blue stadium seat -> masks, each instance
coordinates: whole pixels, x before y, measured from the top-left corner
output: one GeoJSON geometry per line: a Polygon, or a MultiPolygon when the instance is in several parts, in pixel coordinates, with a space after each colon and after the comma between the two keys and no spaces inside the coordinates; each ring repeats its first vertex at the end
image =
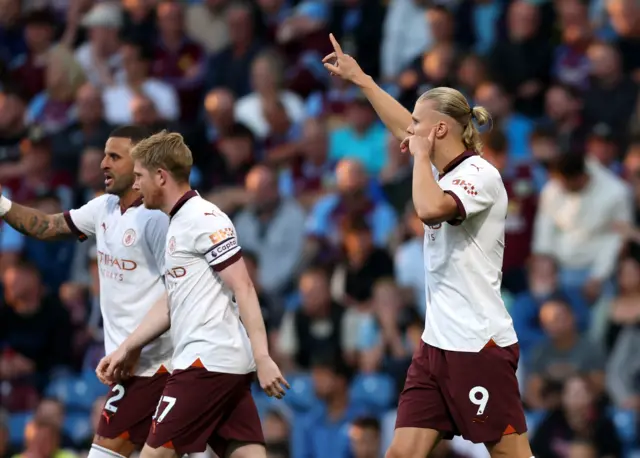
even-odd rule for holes
{"type": "Polygon", "coordinates": [[[33,416],[33,412],[24,412],[20,413],[15,413],[9,416],[9,440],[13,447],[19,447],[23,444],[25,428],[27,424],[33,416]]]}
{"type": "Polygon", "coordinates": [[[612,408],[610,411],[610,416],[616,427],[618,433],[625,449],[629,449],[635,445],[639,445],[636,442],[636,427],[637,417],[635,412],[631,410],[612,408]]]}
{"type": "Polygon", "coordinates": [[[83,380],[87,383],[89,390],[94,398],[108,394],[109,388],[100,382],[93,370],[84,370],[81,376],[83,380]]]}
{"type": "Polygon", "coordinates": [[[89,416],[87,413],[71,413],[66,416],[63,428],[64,431],[68,436],[76,445],[80,445],[92,436],[93,431],[89,416]]]}
{"type": "Polygon", "coordinates": [[[252,385],[251,392],[259,414],[262,419],[276,400],[267,396],[267,394],[262,390],[257,382],[252,385]]]}
{"type": "Polygon", "coordinates": [[[392,405],[395,398],[395,384],[393,378],[386,374],[361,374],[356,376],[351,385],[351,398],[352,402],[364,408],[373,409],[380,412],[388,408],[392,405]]]}
{"type": "Polygon", "coordinates": [[[91,410],[94,401],[96,397],[90,386],[83,378],[69,377],[61,377],[51,382],[47,388],[46,395],[61,400],[69,411],[78,410],[87,412],[91,410]]]}
{"type": "Polygon", "coordinates": [[[286,402],[294,411],[301,412],[307,411],[314,407],[319,402],[315,395],[313,383],[310,375],[306,374],[298,374],[296,375],[291,375],[286,377],[291,387],[284,398],[286,402]]]}

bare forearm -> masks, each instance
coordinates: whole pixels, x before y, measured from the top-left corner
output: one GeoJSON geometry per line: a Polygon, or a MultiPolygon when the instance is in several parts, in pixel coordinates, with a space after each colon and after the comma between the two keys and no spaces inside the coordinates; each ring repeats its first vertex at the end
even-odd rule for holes
{"type": "Polygon", "coordinates": [[[445,203],[445,194],[437,183],[434,177],[430,161],[423,157],[415,157],[414,162],[412,184],[412,197],[415,209],[418,216],[425,224],[437,224],[447,220],[452,215],[446,215],[443,208],[445,203]]]}
{"type": "Polygon", "coordinates": [[[127,338],[123,344],[130,350],[134,350],[142,348],[146,345],[154,340],[170,329],[170,319],[167,294],[165,292],[151,308],[140,324],[132,334],[127,338]]]}
{"type": "Polygon", "coordinates": [[[412,121],[411,113],[389,94],[379,87],[371,77],[364,75],[362,81],[355,82],[361,89],[382,121],[390,132],[399,140],[403,140],[406,136],[406,130],[412,121]]]}
{"type": "Polygon", "coordinates": [[[268,345],[268,338],[256,291],[252,284],[247,284],[242,290],[234,291],[243,325],[247,331],[252,347],[254,359],[257,360],[269,356],[268,345]]]}
{"type": "Polygon", "coordinates": [[[35,209],[12,203],[11,208],[3,217],[4,221],[22,234],[42,240],[55,240],[70,237],[72,233],[64,218],[62,213],[50,215],[35,209]]]}

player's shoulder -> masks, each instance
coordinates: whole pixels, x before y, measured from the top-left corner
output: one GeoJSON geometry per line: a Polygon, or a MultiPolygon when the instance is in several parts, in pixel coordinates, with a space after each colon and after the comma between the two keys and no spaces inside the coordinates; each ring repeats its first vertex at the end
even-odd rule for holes
{"type": "Polygon", "coordinates": [[[214,204],[198,195],[190,200],[187,210],[187,214],[190,221],[197,227],[201,227],[203,226],[209,228],[213,226],[226,225],[231,225],[231,220],[227,214],[214,204]]]}
{"type": "Polygon", "coordinates": [[[489,162],[480,155],[475,155],[469,157],[458,165],[452,172],[450,175],[451,179],[460,178],[471,178],[473,177],[484,182],[503,182],[499,171],[489,162]]]}
{"type": "Polygon", "coordinates": [[[99,210],[103,210],[108,212],[119,206],[120,199],[118,196],[111,194],[105,193],[91,199],[87,204],[99,210]]]}

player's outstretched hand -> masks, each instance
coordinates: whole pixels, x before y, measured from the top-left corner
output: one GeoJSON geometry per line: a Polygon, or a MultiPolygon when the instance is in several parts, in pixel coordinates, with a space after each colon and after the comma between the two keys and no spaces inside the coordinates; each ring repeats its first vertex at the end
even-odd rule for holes
{"type": "Polygon", "coordinates": [[[289,390],[290,386],[281,373],[276,363],[268,356],[264,358],[256,361],[258,378],[262,389],[264,390],[269,397],[275,397],[278,399],[282,399],[285,395],[285,388],[289,390]]]}
{"type": "Polygon", "coordinates": [[[121,346],[110,354],[102,358],[96,369],[96,375],[101,382],[108,385],[125,380],[132,375],[140,357],[141,350],[135,350],[131,351],[121,346]]]}
{"type": "Polygon", "coordinates": [[[405,152],[409,151],[412,155],[419,157],[423,156],[429,159],[434,151],[436,127],[433,127],[427,138],[416,134],[406,137],[401,144],[401,151],[405,152]]]}
{"type": "Polygon", "coordinates": [[[343,79],[351,82],[357,84],[362,81],[366,75],[365,74],[355,59],[347,54],[344,54],[339,44],[332,33],[329,37],[333,47],[334,51],[323,58],[324,67],[332,74],[340,77],[343,79]]]}

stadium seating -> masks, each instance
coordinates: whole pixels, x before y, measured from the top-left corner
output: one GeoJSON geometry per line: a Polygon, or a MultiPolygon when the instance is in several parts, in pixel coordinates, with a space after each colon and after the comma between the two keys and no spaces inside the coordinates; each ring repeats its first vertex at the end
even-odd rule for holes
{"type": "Polygon", "coordinates": [[[310,375],[306,374],[295,374],[287,377],[291,387],[285,398],[286,403],[296,412],[305,412],[311,410],[318,402],[314,391],[313,382],[310,375]]]}
{"type": "Polygon", "coordinates": [[[24,439],[24,434],[25,428],[28,423],[33,416],[33,412],[24,412],[20,413],[16,413],[11,415],[9,419],[9,441],[13,447],[19,446],[23,443],[24,439]]]}
{"type": "Polygon", "coordinates": [[[392,377],[386,374],[360,374],[354,379],[351,386],[351,399],[353,403],[364,408],[370,409],[377,413],[382,413],[386,410],[391,407],[395,399],[396,390],[394,381],[392,377]]]}
{"type": "Polygon", "coordinates": [[[52,381],[47,388],[46,393],[47,397],[52,397],[58,399],[64,403],[68,411],[82,411],[87,412],[91,410],[96,395],[92,388],[96,386],[89,383],[82,377],[63,376],[52,381]]]}
{"type": "Polygon", "coordinates": [[[76,444],[81,444],[91,438],[93,430],[88,413],[75,412],[77,413],[71,413],[66,416],[63,427],[65,434],[76,444]]]}
{"type": "Polygon", "coordinates": [[[636,435],[637,427],[637,416],[634,411],[621,409],[611,408],[609,414],[616,427],[619,436],[622,442],[624,449],[626,455],[630,454],[633,448],[638,446],[636,435]]]}

